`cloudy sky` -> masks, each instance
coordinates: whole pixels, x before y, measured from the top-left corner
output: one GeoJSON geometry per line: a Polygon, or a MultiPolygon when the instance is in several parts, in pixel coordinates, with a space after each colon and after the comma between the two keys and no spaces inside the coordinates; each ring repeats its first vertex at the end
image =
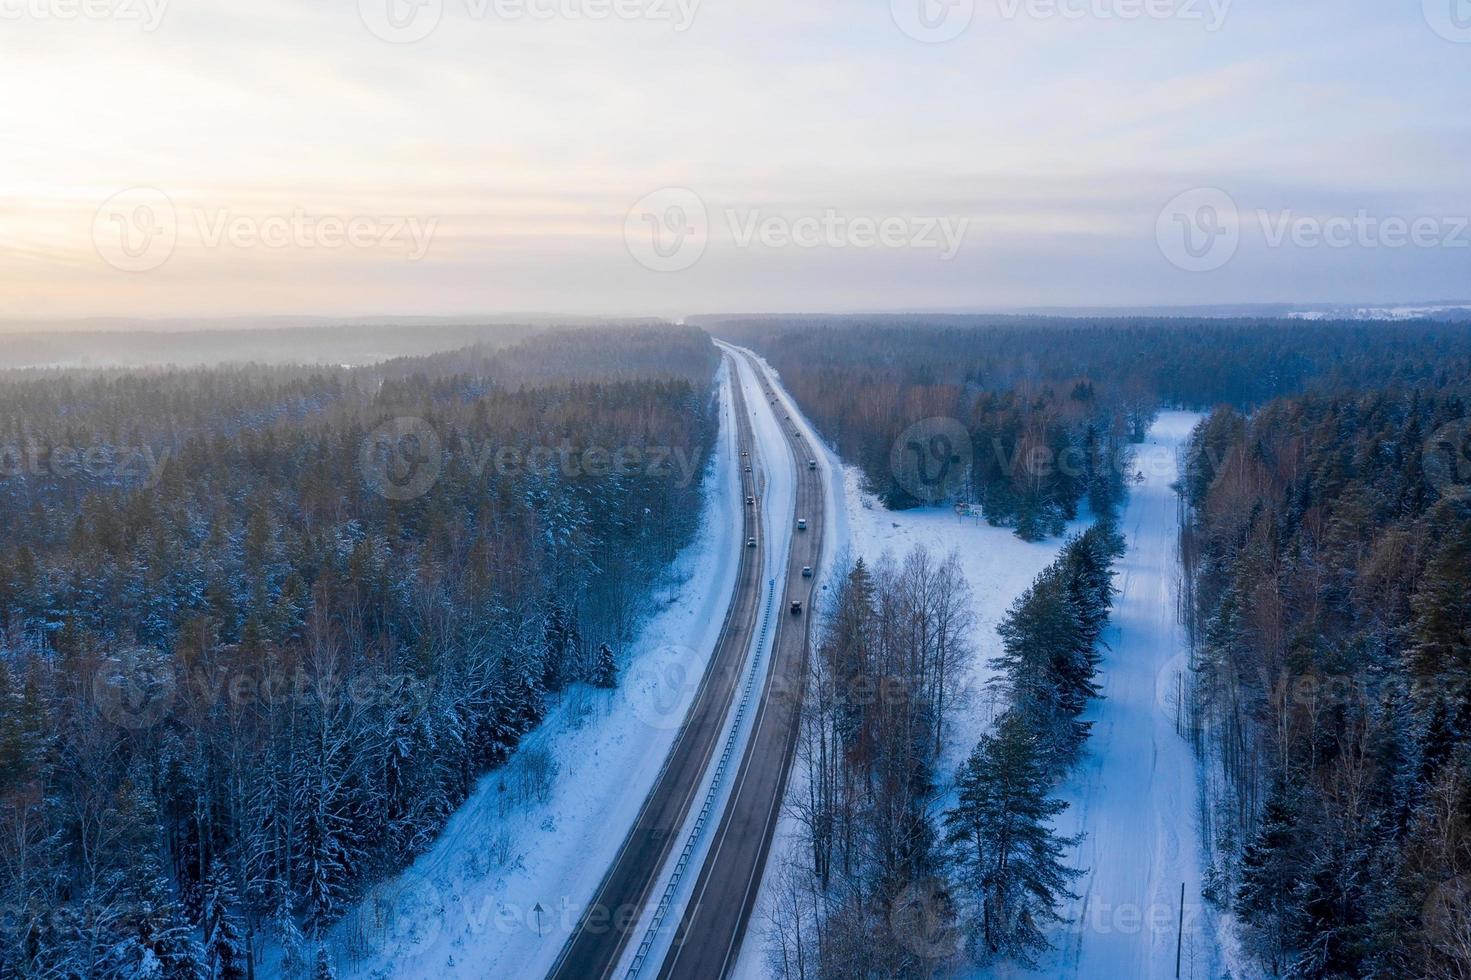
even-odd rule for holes
{"type": "Polygon", "coordinates": [[[1005,306],[1429,300],[1471,296],[1471,0],[468,0],[0,0],[0,315],[390,314],[522,311],[645,313],[996,308],[1005,306]]]}

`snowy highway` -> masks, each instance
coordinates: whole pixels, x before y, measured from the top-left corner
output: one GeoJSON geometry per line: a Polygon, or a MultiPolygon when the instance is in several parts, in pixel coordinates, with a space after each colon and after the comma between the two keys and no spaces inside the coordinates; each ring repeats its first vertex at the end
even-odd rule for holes
{"type": "Polygon", "coordinates": [[[815,448],[799,428],[766,369],[745,351],[740,355],[757,379],[766,425],[756,426],[763,454],[770,459],[789,453],[795,478],[784,495],[795,494],[797,524],[775,525],[771,533],[772,555],[786,553],[785,589],[780,595],[771,657],[743,758],[718,827],[676,933],[681,941],[672,944],[659,975],[663,978],[723,978],[734,970],[759,893],[765,865],[782,812],[781,807],[794,756],[818,575],[803,575],[803,569],[819,570],[826,528],[825,490],[815,448]]]}

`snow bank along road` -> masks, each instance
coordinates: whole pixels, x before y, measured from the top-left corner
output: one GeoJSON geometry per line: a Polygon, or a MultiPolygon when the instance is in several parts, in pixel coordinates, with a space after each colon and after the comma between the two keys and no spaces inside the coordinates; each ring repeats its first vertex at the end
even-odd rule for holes
{"type": "MultiPolygon", "coordinates": [[[[754,635],[763,589],[760,575],[767,543],[760,525],[759,507],[744,507],[742,538],[754,538],[758,546],[742,548],[736,588],[712,659],[696,693],[689,714],[654,785],[607,874],[569,938],[549,976],[561,980],[593,980],[611,975],[649,897],[654,882],[679,839],[679,834],[723,732],[723,722],[754,635]]],[[[742,453],[754,454],[757,450],[742,385],[734,380],[730,386],[736,409],[738,447],[742,453]]],[[[742,499],[758,495],[752,456],[741,456],[742,499]]],[[[736,365],[730,364],[733,380],[736,365]]]]}
{"type": "Polygon", "coordinates": [[[795,751],[811,630],[810,626],[817,576],[803,577],[803,568],[820,569],[825,519],[821,470],[808,464],[821,449],[807,444],[776,392],[769,374],[747,352],[740,352],[759,380],[761,389],[775,409],[788,449],[795,459],[797,517],[806,521],[806,529],[779,536],[791,541],[786,569],[787,592],[780,605],[772,658],[750,736],[728,802],[670,950],[659,974],[660,978],[723,979],[734,969],[761,884],[762,875],[777,825],[795,751]],[[801,601],[801,613],[790,612],[792,601],[801,601]]]}

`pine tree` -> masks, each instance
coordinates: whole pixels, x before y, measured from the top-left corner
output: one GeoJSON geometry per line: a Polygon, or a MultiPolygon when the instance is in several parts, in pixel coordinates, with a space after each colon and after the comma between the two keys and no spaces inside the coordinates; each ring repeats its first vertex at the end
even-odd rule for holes
{"type": "Polygon", "coordinates": [[[297,980],[305,975],[308,964],[304,939],[288,903],[284,903],[277,911],[275,922],[278,939],[282,950],[281,975],[289,980],[297,980]]]}
{"type": "Polygon", "coordinates": [[[249,975],[249,959],[238,914],[239,899],[233,876],[224,862],[217,859],[212,865],[205,883],[205,903],[203,923],[205,938],[205,954],[211,980],[242,980],[249,975]]]}
{"type": "Polygon", "coordinates": [[[325,947],[318,946],[311,980],[336,980],[336,974],[325,947]]]}
{"type": "Polygon", "coordinates": [[[1068,804],[1047,797],[1050,778],[1044,755],[1024,718],[1010,711],[1003,715],[994,734],[985,735],[956,774],[958,804],[944,815],[945,841],[954,856],[962,888],[970,897],[976,918],[970,949],[980,963],[997,957],[1014,959],[1026,966],[1035,966],[1035,955],[1051,947],[1042,930],[1047,924],[1064,921],[1057,911],[1058,903],[1073,896],[1067,886],[1083,872],[1066,867],[1060,859],[1065,849],[1077,845],[1079,838],[1060,838],[1050,829],[1049,820],[1065,810],[1068,804]]]}
{"type": "Polygon", "coordinates": [[[610,690],[618,687],[618,666],[612,649],[605,641],[599,648],[595,665],[593,682],[596,687],[610,690]]]}
{"type": "Polygon", "coordinates": [[[1241,858],[1240,883],[1234,905],[1235,913],[1252,927],[1256,940],[1257,952],[1267,960],[1276,974],[1286,964],[1289,940],[1296,928],[1295,920],[1299,913],[1296,893],[1301,879],[1304,858],[1297,828],[1297,817],[1285,780],[1278,776],[1264,809],[1260,826],[1254,838],[1247,845],[1241,858]]]}
{"type": "Polygon", "coordinates": [[[1422,679],[1446,679],[1464,693],[1471,685],[1471,522],[1464,522],[1452,528],[1440,541],[1424,572],[1412,602],[1414,617],[1410,627],[1411,638],[1410,661],[1416,676],[1422,679]]]}
{"type": "Polygon", "coordinates": [[[1002,653],[992,661],[1015,708],[1043,740],[1043,749],[1053,766],[1067,763],[1086,739],[1091,725],[1077,720],[1091,698],[1097,696],[1095,652],[1061,566],[1055,563],[1043,571],[1034,584],[1015,602],[997,629],[1003,641],[1002,653]]]}

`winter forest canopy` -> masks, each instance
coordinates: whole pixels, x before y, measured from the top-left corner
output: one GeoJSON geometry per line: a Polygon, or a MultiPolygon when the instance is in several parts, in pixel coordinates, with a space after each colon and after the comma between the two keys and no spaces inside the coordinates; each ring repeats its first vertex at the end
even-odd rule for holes
{"type": "Polygon", "coordinates": [[[1056,783],[1083,753],[1120,540],[1112,519],[1129,489],[1133,450],[1162,406],[1203,409],[1181,484],[1192,666],[1179,720],[1206,773],[1201,812],[1211,863],[1206,899],[1238,917],[1249,953],[1264,972],[1300,977],[1471,976],[1471,528],[1470,337],[1464,324],[896,317],[708,320],[693,326],[638,324],[443,329],[432,338],[374,334],[338,360],[322,336],[285,336],[279,362],[210,364],[239,338],[201,344],[186,366],[29,370],[0,374],[0,976],[244,978],[269,940],[294,976],[320,971],[317,942],[366,894],[426,850],[481,776],[504,764],[558,698],[619,683],[620,654],[647,613],[646,591],[700,527],[700,483],[718,431],[713,334],[755,347],[825,437],[890,508],[925,504],[895,476],[893,446],[914,423],[953,418],[968,437],[969,464],[952,497],[1027,540],[1058,539],[1063,549],[984,643],[964,611],[969,588],[953,560],[920,552],[845,569],[815,640],[796,763],[810,791],[797,805],[804,877],[787,882],[777,970],[789,976],[915,978],[965,963],[1031,962],[1075,876],[1050,828],[1056,783]],[[937,772],[938,749],[959,710],[953,677],[983,645],[994,649],[1001,717],[955,774],[937,772]],[[917,900],[954,934],[944,957],[886,941],[895,910],[917,900]],[[937,809],[935,786],[953,778],[958,802],[937,809]],[[1099,520],[1087,534],[1056,538],[1078,516],[1099,520]]]}

